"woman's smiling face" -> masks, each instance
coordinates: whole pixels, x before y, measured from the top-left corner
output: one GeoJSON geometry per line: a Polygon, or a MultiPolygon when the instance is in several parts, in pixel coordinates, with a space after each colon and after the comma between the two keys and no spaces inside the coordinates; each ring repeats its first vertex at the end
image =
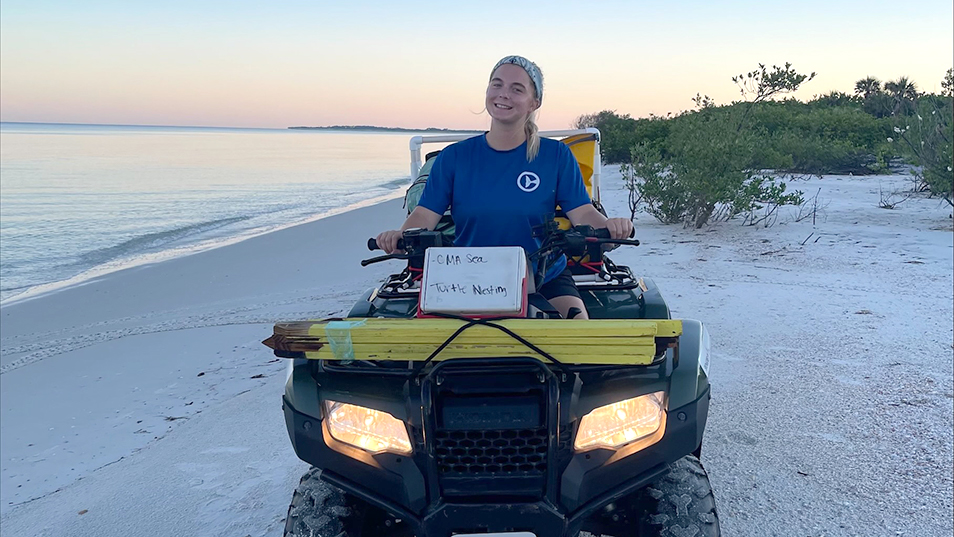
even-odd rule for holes
{"type": "Polygon", "coordinates": [[[504,64],[496,69],[492,76],[486,92],[485,106],[492,118],[497,121],[508,123],[525,122],[528,116],[539,107],[539,102],[535,95],[534,85],[530,77],[522,67],[512,64],[504,64]]]}

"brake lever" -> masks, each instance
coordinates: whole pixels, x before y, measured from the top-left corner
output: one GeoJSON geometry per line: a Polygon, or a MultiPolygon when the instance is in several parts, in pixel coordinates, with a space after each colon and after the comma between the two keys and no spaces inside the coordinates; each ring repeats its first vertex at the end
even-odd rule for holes
{"type": "Polygon", "coordinates": [[[406,254],[387,254],[389,255],[380,256],[363,260],[360,263],[362,267],[367,266],[371,264],[383,261],[394,259],[405,260],[410,259],[410,256],[406,254]]]}
{"type": "Polygon", "coordinates": [[[616,244],[625,245],[640,246],[640,240],[618,239],[602,239],[594,237],[587,237],[585,242],[604,244],[616,244]]]}

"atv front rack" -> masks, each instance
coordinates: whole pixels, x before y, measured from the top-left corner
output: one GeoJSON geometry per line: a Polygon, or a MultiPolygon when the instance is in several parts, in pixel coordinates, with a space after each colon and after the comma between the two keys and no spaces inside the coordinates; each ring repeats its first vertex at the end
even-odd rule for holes
{"type": "Polygon", "coordinates": [[[339,361],[386,361],[419,362],[439,361],[457,358],[518,357],[531,356],[559,364],[650,365],[667,347],[674,346],[682,331],[682,322],[678,320],[593,319],[584,321],[557,319],[508,319],[476,321],[456,318],[430,319],[359,318],[281,323],[275,324],[273,336],[264,341],[279,357],[339,361]]]}
{"type": "MultiPolygon", "coordinates": [[[[571,260],[569,266],[573,274],[574,280],[578,288],[590,290],[611,288],[622,290],[640,288],[639,281],[628,266],[615,264],[604,256],[602,264],[587,264],[589,268],[574,264],[571,260]]],[[[399,273],[390,275],[376,290],[374,297],[386,299],[416,297],[420,292],[419,284],[422,270],[408,267],[399,273]]]]}

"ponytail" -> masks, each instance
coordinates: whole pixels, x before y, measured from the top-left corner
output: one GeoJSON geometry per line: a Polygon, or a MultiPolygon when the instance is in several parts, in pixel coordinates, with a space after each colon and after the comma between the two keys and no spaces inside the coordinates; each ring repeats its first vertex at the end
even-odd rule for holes
{"type": "Polygon", "coordinates": [[[532,162],[536,157],[539,151],[540,137],[538,133],[539,129],[535,122],[536,111],[534,111],[529,115],[525,124],[525,131],[527,142],[527,158],[528,162],[532,162]]]}

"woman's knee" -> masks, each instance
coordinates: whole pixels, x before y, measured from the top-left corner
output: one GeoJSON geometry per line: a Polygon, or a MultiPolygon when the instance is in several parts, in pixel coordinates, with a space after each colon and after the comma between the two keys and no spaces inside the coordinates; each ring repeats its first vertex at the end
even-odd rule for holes
{"type": "Polygon", "coordinates": [[[584,303],[580,297],[569,295],[550,297],[549,301],[560,313],[565,318],[570,318],[570,311],[575,308],[580,311],[571,318],[583,320],[589,319],[584,303]]]}

